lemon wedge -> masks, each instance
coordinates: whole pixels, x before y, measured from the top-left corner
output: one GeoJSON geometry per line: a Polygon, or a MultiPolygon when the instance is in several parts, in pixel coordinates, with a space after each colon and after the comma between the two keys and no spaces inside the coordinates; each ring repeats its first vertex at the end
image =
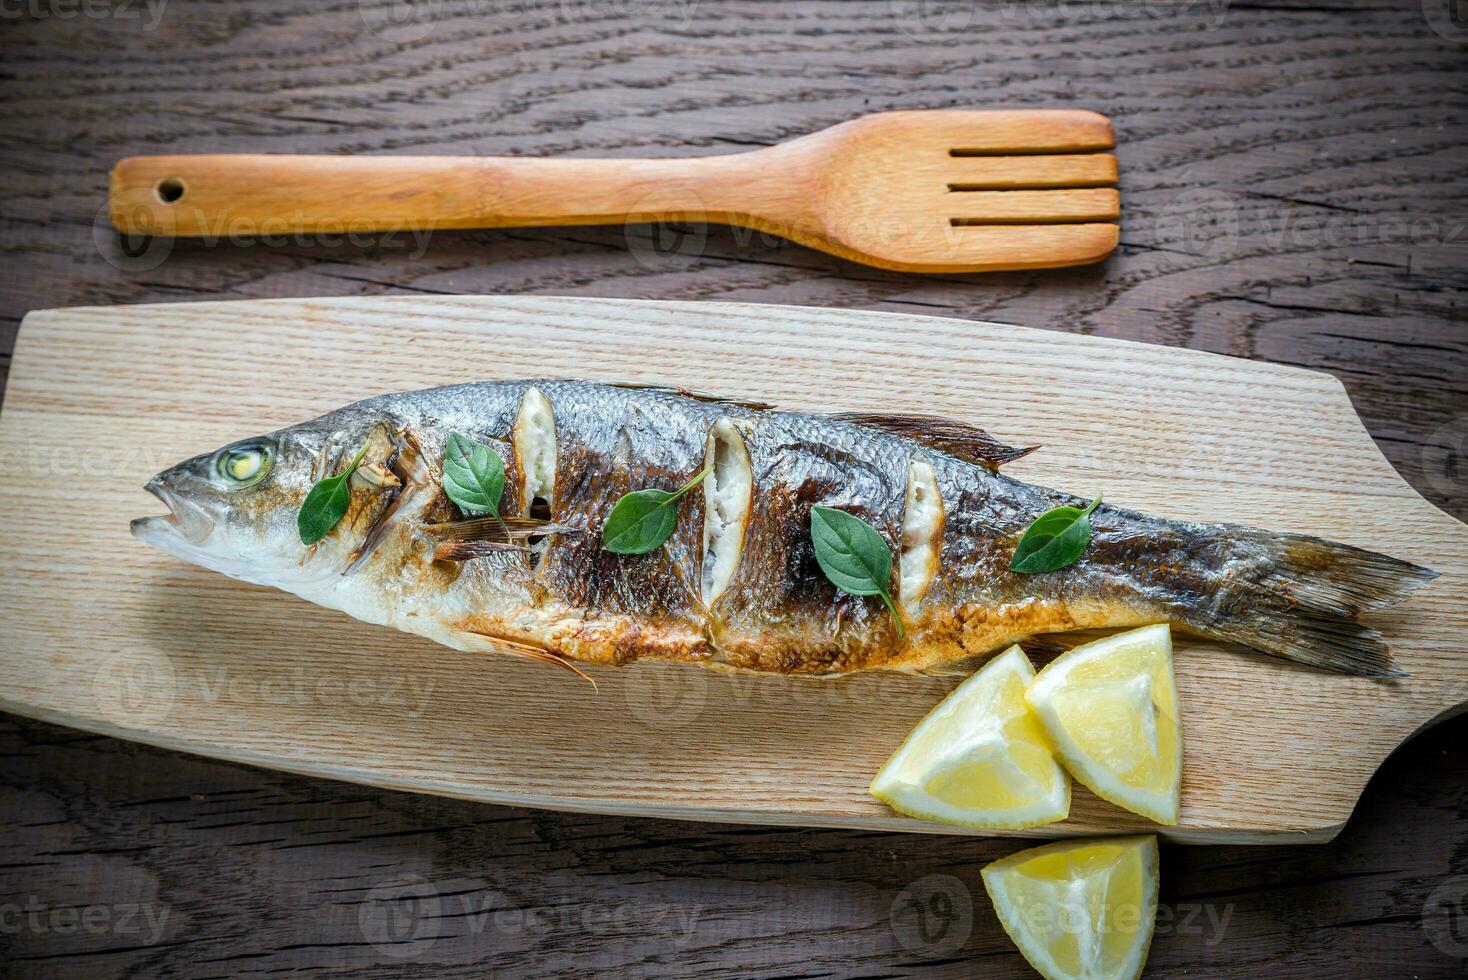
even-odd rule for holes
{"type": "Polygon", "coordinates": [[[1108,980],[1141,976],[1155,925],[1159,878],[1156,839],[1151,835],[1062,842],[1024,850],[984,867],[981,876],[1001,924],[1029,963],[1048,980],[1108,980]]]}
{"type": "Polygon", "coordinates": [[[1070,786],[1041,728],[1025,703],[1024,693],[1036,672],[1017,645],[990,661],[943,700],[917,726],[873,779],[869,792],[900,813],[924,819],[982,829],[1020,829],[1064,819],[1069,810],[1070,786]]]}
{"type": "Polygon", "coordinates": [[[1165,624],[1128,631],[1071,649],[1041,670],[1026,691],[1026,699],[1069,772],[1101,798],[1159,823],[1171,825],[1178,821],[1182,747],[1169,627],[1165,624]]]}

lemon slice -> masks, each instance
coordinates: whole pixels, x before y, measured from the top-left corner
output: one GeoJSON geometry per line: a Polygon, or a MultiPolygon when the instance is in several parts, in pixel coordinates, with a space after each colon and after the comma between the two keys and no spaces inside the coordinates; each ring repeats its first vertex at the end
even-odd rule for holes
{"type": "Polygon", "coordinates": [[[1069,772],[1101,798],[1165,825],[1178,823],[1182,746],[1169,629],[1166,624],[1135,629],[1074,648],[1041,670],[1026,692],[1026,698],[1069,772]]]}
{"type": "Polygon", "coordinates": [[[1060,820],[1069,813],[1069,782],[1056,760],[1039,724],[1027,706],[1023,694],[1036,673],[1018,645],[992,660],[953,691],[923,719],[873,779],[869,791],[897,811],[915,817],[981,829],[1018,829],[1060,820]]]}
{"type": "Polygon", "coordinates": [[[1139,977],[1145,963],[1155,924],[1159,878],[1156,839],[1151,835],[1062,842],[1024,850],[984,867],[981,877],[1002,925],[1028,962],[1048,980],[1095,980],[1139,977]]]}

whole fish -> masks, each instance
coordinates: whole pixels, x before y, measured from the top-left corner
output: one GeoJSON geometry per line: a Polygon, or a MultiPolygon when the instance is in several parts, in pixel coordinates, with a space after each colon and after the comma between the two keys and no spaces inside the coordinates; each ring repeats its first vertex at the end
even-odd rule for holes
{"type": "Polygon", "coordinates": [[[965,423],[917,416],[799,414],[672,389],[559,380],[467,384],[370,398],[305,423],[235,443],[169,468],[146,484],[171,513],[133,521],[133,534],[164,551],[239,579],[280,588],[369,622],[390,625],[460,649],[509,651],[558,664],[620,665],[647,659],[784,675],[829,675],[875,668],[941,674],[1035,634],[1159,623],[1331,670],[1372,677],[1393,674],[1382,638],[1355,616],[1400,600],[1436,574],[1403,561],[1314,537],[1153,517],[1104,504],[1091,513],[1092,540],[1074,565],[1035,575],[1011,571],[1011,558],[1026,527],[1051,508],[1085,501],[1001,475],[998,466],[1023,454],[965,423]],[[874,527],[897,557],[889,587],[895,606],[842,593],[825,576],[812,549],[810,512],[817,505],[848,511],[874,527]],[[619,497],[646,488],[674,491],[708,468],[702,487],[676,502],[676,524],[666,544],[645,555],[618,554],[603,548],[602,529],[619,497]],[[464,514],[441,488],[444,446],[453,432],[496,450],[505,465],[500,515],[464,514]],[[341,470],[365,446],[362,462],[349,478],[350,506],[344,518],[318,544],[303,545],[296,515],[314,483],[341,470]]]}

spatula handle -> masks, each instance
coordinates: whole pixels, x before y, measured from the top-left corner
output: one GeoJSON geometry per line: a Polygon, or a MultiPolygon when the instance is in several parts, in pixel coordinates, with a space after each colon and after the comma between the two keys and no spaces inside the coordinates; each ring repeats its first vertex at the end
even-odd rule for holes
{"type": "Polygon", "coordinates": [[[217,155],[133,157],[120,161],[111,173],[110,216],[114,226],[126,233],[187,237],[249,236],[307,232],[360,232],[601,224],[656,220],[724,221],[754,208],[779,204],[780,182],[753,158],[770,151],[684,159],[615,159],[217,155]]]}

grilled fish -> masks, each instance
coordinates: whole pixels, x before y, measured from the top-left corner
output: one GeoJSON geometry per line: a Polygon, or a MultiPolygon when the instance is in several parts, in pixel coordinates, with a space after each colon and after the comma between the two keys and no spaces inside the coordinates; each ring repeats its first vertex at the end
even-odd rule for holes
{"type": "Polygon", "coordinates": [[[1094,534],[1082,557],[1067,568],[1039,574],[1017,574],[1009,566],[1018,540],[1038,514],[1080,499],[1009,478],[998,467],[1024,453],[965,423],[916,416],[818,416],[647,386],[540,380],[467,384],[370,398],[305,423],[237,442],[169,468],[146,484],[171,513],[132,522],[134,536],[180,558],[461,649],[511,652],[558,664],[620,665],[646,659],[786,675],[831,675],[873,668],[939,674],[1034,634],[1168,622],[1178,628],[1330,670],[1374,677],[1393,673],[1382,637],[1355,617],[1399,600],[1436,575],[1414,564],[1314,537],[1159,518],[1103,504],[1090,516],[1094,534]],[[898,555],[890,588],[903,629],[882,602],[840,593],[820,570],[810,537],[811,510],[817,505],[846,510],[874,527],[898,555]],[[602,527],[620,496],[644,488],[676,489],[708,467],[701,489],[681,498],[674,533],[664,546],[646,555],[618,555],[602,548],[602,527]],[[465,515],[440,486],[444,443],[456,431],[498,451],[506,468],[500,516],[465,515]],[[296,515],[313,483],[336,472],[365,445],[364,461],[349,479],[350,509],[325,539],[307,548],[298,534],[296,515]]]}

